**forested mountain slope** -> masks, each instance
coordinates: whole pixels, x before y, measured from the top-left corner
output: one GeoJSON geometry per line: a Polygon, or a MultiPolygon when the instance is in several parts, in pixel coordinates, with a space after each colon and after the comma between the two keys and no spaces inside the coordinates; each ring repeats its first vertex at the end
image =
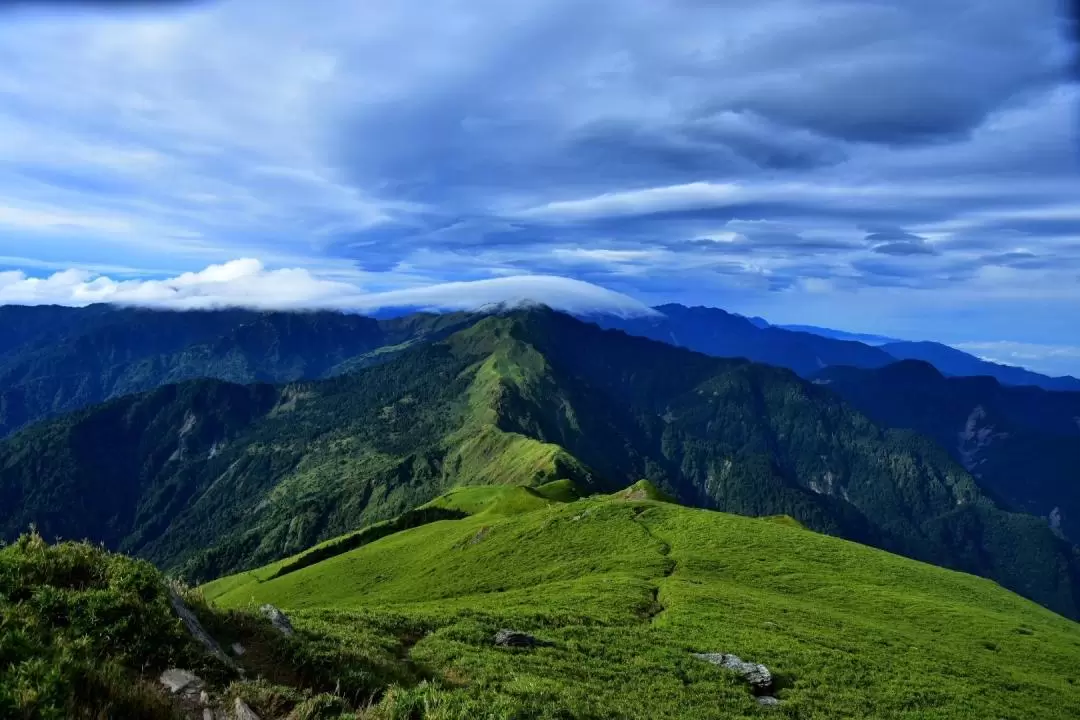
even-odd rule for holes
{"type": "Polygon", "coordinates": [[[946,376],[981,376],[992,377],[1005,385],[1022,386],[1035,386],[1050,390],[1080,392],[1080,379],[1069,376],[1054,377],[1041,374],[1019,367],[1006,365],[985,360],[943,344],[925,341],[917,342],[894,341],[880,347],[898,360],[918,360],[932,364],[946,376]]]}
{"type": "Polygon", "coordinates": [[[983,488],[1011,508],[1045,517],[1051,525],[1075,542],[1080,538],[1080,392],[1055,392],[1032,387],[1008,387],[989,377],[963,378],[945,376],[924,362],[906,361],[879,369],[828,368],[816,378],[878,423],[890,427],[912,429],[936,440],[972,473],[983,488]]]}
{"type": "Polygon", "coordinates": [[[97,305],[84,308],[0,306],[0,438],[36,421],[116,397],[190,379],[207,377],[236,382],[285,382],[326,377],[380,358],[367,355],[378,349],[438,337],[470,320],[468,314],[421,314],[379,321],[368,317],[334,312],[262,312],[230,310],[174,312],[97,305]]]}
{"type": "Polygon", "coordinates": [[[810,527],[995,579],[1066,614],[1077,614],[1076,552],[1036,517],[1001,511],[945,451],[914,433],[882,430],[825,389],[806,382],[785,370],[707,356],[588,324],[541,309],[491,315],[442,341],[409,348],[382,364],[324,382],[244,387],[205,380],[126,398],[29,429],[0,444],[0,529],[9,537],[35,521],[47,536],[90,537],[203,579],[277,558],[371,521],[385,519],[461,484],[534,484],[567,477],[591,491],[610,491],[645,477],[683,503],[753,515],[788,514],[810,527]]]}

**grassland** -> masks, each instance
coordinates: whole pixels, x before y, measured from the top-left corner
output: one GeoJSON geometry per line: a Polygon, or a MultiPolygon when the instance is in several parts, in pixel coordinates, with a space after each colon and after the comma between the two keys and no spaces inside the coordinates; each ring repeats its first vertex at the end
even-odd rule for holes
{"type": "Polygon", "coordinates": [[[432,505],[472,513],[468,518],[435,522],[400,532],[274,579],[274,567],[217,580],[202,590],[216,608],[239,610],[268,601],[288,611],[303,635],[332,646],[390,648],[412,680],[392,685],[366,714],[374,718],[833,718],[1006,719],[1080,717],[1080,626],[981,578],[939,568],[806,530],[783,518],[753,519],[682,507],[648,497],[650,490],[576,500],[571,485],[560,483],[538,488],[460,488],[432,505]],[[692,652],[727,652],[768,665],[779,677],[779,707],[762,708],[733,674],[693,658],[692,652]],[[503,627],[531,632],[551,645],[525,650],[494,647],[491,636],[503,627]]]}

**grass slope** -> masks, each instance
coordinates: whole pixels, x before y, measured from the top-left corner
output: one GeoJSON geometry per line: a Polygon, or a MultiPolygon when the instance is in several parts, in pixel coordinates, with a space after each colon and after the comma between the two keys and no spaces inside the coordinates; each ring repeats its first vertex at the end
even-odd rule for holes
{"type": "Polygon", "coordinates": [[[434,506],[471,512],[467,519],[436,522],[395,534],[276,579],[268,569],[221,579],[202,588],[218,608],[242,608],[269,601],[290,612],[299,629],[348,644],[388,626],[411,635],[401,657],[426,681],[391,688],[375,709],[386,718],[738,718],[743,717],[830,718],[1074,718],[1080,716],[1080,626],[978,577],[953,572],[799,528],[791,522],[746,518],[618,494],[568,502],[551,501],[539,489],[462,488],[433,502],[434,506]],[[734,675],[692,658],[691,652],[727,652],[768,665],[779,677],[781,706],[762,710],[734,675]],[[490,637],[503,626],[531,632],[552,645],[530,650],[494,648],[490,637]]]}

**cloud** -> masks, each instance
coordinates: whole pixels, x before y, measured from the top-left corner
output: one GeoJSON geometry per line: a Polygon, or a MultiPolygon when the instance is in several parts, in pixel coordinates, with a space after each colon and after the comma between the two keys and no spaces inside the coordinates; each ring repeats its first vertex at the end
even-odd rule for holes
{"type": "Polygon", "coordinates": [[[957,343],[956,347],[971,353],[985,360],[998,363],[1032,368],[1054,375],[1076,374],[1076,369],[1080,364],[1080,346],[1055,345],[1006,341],[957,343]]]}
{"type": "Polygon", "coordinates": [[[866,240],[872,247],[873,252],[882,254],[898,256],[923,255],[932,255],[937,253],[936,249],[926,242],[925,238],[902,231],[873,232],[867,235],[866,240]]]}
{"type": "MultiPolygon", "coordinates": [[[[777,216],[810,213],[855,217],[868,213],[897,214],[895,206],[908,202],[921,204],[928,212],[945,207],[979,206],[1000,198],[1003,189],[994,182],[947,182],[852,184],[762,181],[758,182],[726,183],[699,182],[609,193],[577,199],[555,201],[523,209],[514,214],[515,218],[545,222],[580,222],[619,218],[735,209],[744,215],[763,210],[777,216]]],[[[1016,195],[1045,194],[1045,189],[1030,188],[1017,191],[1016,195]]],[[[1041,208],[1029,208],[1024,211],[1012,211],[1011,216],[1023,212],[1039,215],[1041,208]]],[[[1066,213],[1068,220],[1074,215],[1066,213]]]]}
{"type": "MultiPolygon", "coordinates": [[[[929,337],[961,323],[979,336],[1080,344],[1080,331],[1054,319],[1079,301],[1080,217],[1076,203],[1076,109],[1080,103],[1080,78],[1057,0],[950,1],[750,0],[666,3],[617,0],[316,0],[306,3],[271,0],[149,3],[118,12],[125,2],[6,2],[0,25],[0,269],[125,268],[106,278],[174,277],[239,257],[258,258],[265,267],[304,270],[318,283],[291,282],[299,302],[322,302],[318,282],[330,280],[366,289],[362,295],[477,281],[560,275],[649,300],[725,305],[752,314],[818,312],[787,321],[831,324],[871,312],[870,331],[899,334],[912,307],[929,337]],[[1012,316],[993,303],[1003,297],[1019,309],[1012,316]]],[[[174,292],[151,284],[140,292],[174,292]]]]}
{"type": "Polygon", "coordinates": [[[320,277],[306,270],[294,268],[267,269],[256,259],[241,259],[160,280],[116,280],[84,270],[64,270],[43,278],[30,277],[21,272],[0,272],[0,304],[53,304],[79,306],[98,303],[182,310],[233,307],[272,310],[332,309],[368,312],[384,308],[411,307],[447,310],[473,310],[495,304],[542,303],[556,309],[578,313],[602,312],[628,316],[655,314],[650,308],[630,297],[578,280],[553,276],[514,276],[466,282],[443,283],[372,293],[355,284],[320,277]]]}

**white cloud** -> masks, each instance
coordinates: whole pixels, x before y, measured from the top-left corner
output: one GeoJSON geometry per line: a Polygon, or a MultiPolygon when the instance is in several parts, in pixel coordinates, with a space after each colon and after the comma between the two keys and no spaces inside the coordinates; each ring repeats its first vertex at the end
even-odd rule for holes
{"type": "Polygon", "coordinates": [[[592,249],[580,248],[557,248],[552,251],[552,255],[559,260],[571,263],[595,263],[603,265],[654,260],[661,255],[661,251],[655,250],[628,250],[597,248],[592,249]]]}
{"type": "MultiPolygon", "coordinates": [[[[545,203],[512,213],[513,217],[530,220],[556,222],[571,222],[728,208],[758,203],[768,203],[815,211],[845,210],[850,211],[880,209],[884,206],[913,202],[954,203],[960,201],[989,200],[1002,194],[1002,185],[991,181],[966,182],[942,181],[899,184],[851,184],[822,182],[763,182],[731,183],[700,182],[608,193],[582,198],[545,203]]],[[[1033,181],[1012,189],[1012,195],[1037,202],[1062,195],[1060,183],[1033,181]]],[[[1062,219],[1075,219],[1075,206],[1054,206],[1047,210],[1062,219]]],[[[1023,210],[1029,215],[1039,216],[1045,204],[1023,210]]]]}
{"type": "Polygon", "coordinates": [[[708,207],[720,207],[735,204],[746,199],[747,194],[738,184],[697,182],[680,185],[622,192],[606,193],[597,196],[573,200],[553,202],[520,211],[516,216],[527,219],[567,221],[583,220],[607,217],[622,217],[665,212],[693,210],[708,207]]]}
{"type": "Polygon", "coordinates": [[[975,342],[957,343],[955,347],[974,354],[983,359],[1000,363],[1025,365],[1033,361],[1051,361],[1062,360],[1067,361],[1080,360],[1080,347],[1008,341],[990,341],[988,342],[975,342]]]}
{"type": "Polygon", "coordinates": [[[469,310],[495,304],[542,303],[559,310],[578,313],[605,312],[628,316],[654,313],[646,305],[628,296],[582,281],[549,275],[523,275],[462,282],[439,283],[379,292],[367,292],[358,284],[326,278],[300,268],[267,269],[256,259],[240,259],[162,280],[119,280],[80,269],[63,270],[44,278],[30,277],[20,271],[0,272],[0,304],[52,304],[78,306],[100,303],[183,310],[228,307],[263,309],[335,309],[366,312],[391,307],[415,307],[444,310],[469,310]]]}
{"type": "Polygon", "coordinates": [[[1070,375],[1080,378],[1080,346],[1012,341],[975,341],[954,343],[953,346],[988,361],[1008,365],[1023,367],[1052,376],[1070,375]]]}

